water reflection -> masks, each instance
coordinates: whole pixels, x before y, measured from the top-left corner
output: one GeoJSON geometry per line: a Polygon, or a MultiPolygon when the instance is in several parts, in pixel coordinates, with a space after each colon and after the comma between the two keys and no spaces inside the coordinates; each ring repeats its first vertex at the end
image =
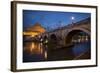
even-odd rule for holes
{"type": "Polygon", "coordinates": [[[47,51],[45,51],[44,56],[46,60],[47,58],[47,51]]]}
{"type": "Polygon", "coordinates": [[[47,51],[46,47],[48,46],[43,46],[43,43],[35,42],[25,42],[24,49],[23,55],[24,54],[23,58],[23,62],[32,61],[30,62],[35,61],[40,61],[48,59],[47,58],[47,51]],[[31,61],[30,59],[31,57],[31,61]]]}

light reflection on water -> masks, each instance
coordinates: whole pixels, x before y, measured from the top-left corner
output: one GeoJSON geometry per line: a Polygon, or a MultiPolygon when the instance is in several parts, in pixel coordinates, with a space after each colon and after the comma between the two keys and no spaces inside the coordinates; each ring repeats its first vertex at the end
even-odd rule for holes
{"type": "MultiPolygon", "coordinates": [[[[24,46],[23,57],[23,62],[32,62],[45,61],[49,61],[53,60],[51,61],[58,60],[71,60],[76,57],[85,52],[86,51],[90,51],[91,46],[90,42],[91,41],[87,39],[87,36],[83,41],[83,38],[76,40],[72,39],[72,42],[75,44],[73,46],[65,47],[62,46],[59,50],[59,48],[54,48],[58,45],[52,45],[53,47],[52,48],[50,47],[51,45],[48,46],[48,45],[38,42],[24,42],[24,46]]],[[[88,53],[89,58],[87,59],[90,59],[90,54],[88,53]]],[[[52,44],[51,42],[50,44],[52,44]]]]}
{"type": "MultiPolygon", "coordinates": [[[[44,49],[44,47],[42,43],[36,42],[25,42],[26,44],[24,46],[24,51],[26,51],[30,53],[28,54],[35,55],[33,54],[38,55],[44,56],[42,57],[45,59],[47,59],[47,51],[48,50],[44,49]]],[[[46,47],[47,47],[46,45],[45,49],[46,47]]]]}

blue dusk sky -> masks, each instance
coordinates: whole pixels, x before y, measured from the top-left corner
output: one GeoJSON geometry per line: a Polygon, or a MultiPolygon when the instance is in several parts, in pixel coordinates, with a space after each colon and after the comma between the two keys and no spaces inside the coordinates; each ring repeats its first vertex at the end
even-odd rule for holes
{"type": "Polygon", "coordinates": [[[72,23],[73,21],[74,23],[87,18],[92,16],[91,15],[90,13],[86,13],[72,12],[63,12],[49,11],[42,11],[28,10],[23,10],[23,28],[24,30],[31,26],[32,26],[36,23],[40,23],[42,27],[43,26],[46,30],[49,30],[56,29],[56,28],[65,26],[72,23]]]}

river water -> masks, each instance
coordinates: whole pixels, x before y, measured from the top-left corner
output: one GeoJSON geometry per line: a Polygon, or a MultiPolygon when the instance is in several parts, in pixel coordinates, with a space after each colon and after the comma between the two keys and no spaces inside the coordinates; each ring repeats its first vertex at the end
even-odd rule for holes
{"type": "Polygon", "coordinates": [[[37,42],[25,42],[23,52],[23,62],[32,62],[47,61],[54,61],[58,60],[56,61],[61,60],[72,60],[76,59],[74,60],[81,59],[90,59],[91,52],[89,51],[91,51],[90,48],[91,48],[90,45],[91,47],[90,41],[84,41],[86,42],[76,43],[73,45],[68,47],[64,46],[60,47],[62,48],[54,48],[54,46],[56,47],[56,45],[54,45],[52,50],[52,47],[50,47],[46,44],[41,43],[37,42]]]}

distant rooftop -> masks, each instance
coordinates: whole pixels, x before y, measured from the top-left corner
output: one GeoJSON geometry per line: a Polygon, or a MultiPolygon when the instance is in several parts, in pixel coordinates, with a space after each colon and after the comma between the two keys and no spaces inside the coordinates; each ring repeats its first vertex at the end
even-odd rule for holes
{"type": "Polygon", "coordinates": [[[31,26],[24,31],[34,32],[38,32],[42,33],[46,31],[44,27],[42,27],[40,23],[38,23],[34,24],[33,26],[31,26]]]}

